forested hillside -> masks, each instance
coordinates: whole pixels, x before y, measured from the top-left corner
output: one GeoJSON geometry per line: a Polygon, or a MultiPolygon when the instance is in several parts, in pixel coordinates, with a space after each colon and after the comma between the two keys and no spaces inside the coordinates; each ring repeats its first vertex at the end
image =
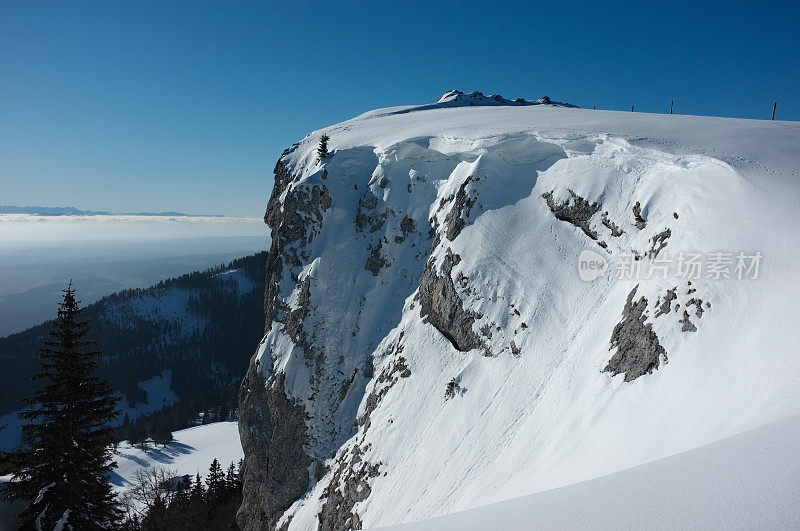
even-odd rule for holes
{"type": "MultiPolygon", "coordinates": [[[[100,373],[123,394],[121,424],[127,418],[126,426],[139,417],[135,432],[184,428],[205,412],[205,420],[233,417],[237,387],[253,348],[263,334],[263,302],[265,253],[259,253],[201,272],[196,272],[160,282],[148,288],[120,291],[86,307],[84,315],[91,323],[91,335],[105,355],[100,373]]],[[[0,416],[24,407],[19,400],[31,394],[34,384],[31,379],[39,367],[38,350],[52,323],[46,322],[22,332],[0,339],[0,385],[6,394],[0,400],[0,416]]],[[[76,288],[79,298],[81,289],[79,284],[76,288]]]]}

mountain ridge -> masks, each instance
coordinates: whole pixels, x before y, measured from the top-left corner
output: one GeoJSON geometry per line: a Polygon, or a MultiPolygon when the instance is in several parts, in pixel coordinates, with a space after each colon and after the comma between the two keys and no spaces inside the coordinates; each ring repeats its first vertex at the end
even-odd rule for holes
{"type": "Polygon", "coordinates": [[[266,333],[252,359],[240,392],[240,433],[245,454],[245,489],[238,521],[243,528],[337,529],[398,524],[586,480],[696,447],[797,410],[800,368],[790,346],[799,340],[794,330],[797,263],[784,242],[797,240],[784,221],[800,197],[796,179],[799,124],[599,111],[549,105],[465,106],[450,109],[380,110],[316,131],[286,150],[275,166],[275,184],[264,219],[272,230],[265,295],[266,333]],[[758,279],[680,278],[672,268],[666,277],[616,277],[624,258],[648,267],[698,249],[708,261],[720,250],[765,258],[758,279]],[[578,277],[578,256],[589,249],[611,265],[591,283],[578,277]],[[328,135],[330,156],[320,159],[315,153],[322,133],[328,135]],[[744,309],[770,306],[775,312],[752,313],[744,309]]]}

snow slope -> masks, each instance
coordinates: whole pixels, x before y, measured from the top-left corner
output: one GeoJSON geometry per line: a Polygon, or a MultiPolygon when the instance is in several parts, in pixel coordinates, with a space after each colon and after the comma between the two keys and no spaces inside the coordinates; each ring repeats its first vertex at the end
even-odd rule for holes
{"type": "Polygon", "coordinates": [[[160,466],[174,472],[176,476],[189,475],[194,476],[198,473],[204,478],[213,459],[217,458],[225,470],[231,462],[235,464],[243,457],[236,422],[218,422],[173,432],[174,441],[162,447],[151,445],[145,450],[132,446],[127,442],[121,443],[114,457],[117,464],[113,481],[115,489],[120,492],[128,488],[137,470],[160,466]]]}
{"type": "Polygon", "coordinates": [[[542,104],[509,106],[415,107],[379,110],[315,132],[285,152],[276,169],[276,184],[266,217],[273,231],[267,294],[267,331],[245,381],[240,429],[248,465],[240,522],[247,526],[289,524],[291,529],[381,526],[419,520],[597,478],[698,447],[800,411],[800,309],[798,208],[800,204],[800,127],[797,123],[597,111],[542,104]],[[578,256],[587,249],[608,265],[604,273],[589,283],[578,275],[578,256]],[[703,270],[698,278],[676,272],[680,254],[701,253],[703,270]],[[668,261],[668,273],[629,278],[617,272],[628,260],[647,270],[668,261]],[[736,279],[735,256],[761,256],[757,275],[736,279]],[[714,257],[720,252],[731,261],[727,278],[714,273],[714,257]],[[315,151],[322,133],[329,135],[332,155],[320,161],[315,151]],[[283,474],[288,486],[269,489],[271,478],[283,474]],[[269,455],[281,456],[281,465],[265,466],[269,455]]]}
{"type": "Polygon", "coordinates": [[[778,529],[797,529],[800,525],[800,427],[800,416],[792,416],[693,450],[592,480],[425,521],[398,526],[394,529],[411,531],[456,529],[460,530],[511,529],[574,529],[581,528],[604,529],[778,529]]]}

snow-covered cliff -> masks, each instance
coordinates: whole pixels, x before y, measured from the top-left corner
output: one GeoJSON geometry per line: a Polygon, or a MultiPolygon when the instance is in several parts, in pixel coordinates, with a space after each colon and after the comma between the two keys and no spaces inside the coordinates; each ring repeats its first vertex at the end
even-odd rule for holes
{"type": "Polygon", "coordinates": [[[267,267],[265,335],[252,360],[240,393],[240,433],[246,458],[245,493],[238,520],[245,529],[281,527],[335,529],[396,524],[462,510],[597,477],[685,451],[800,410],[798,211],[800,204],[800,126],[794,123],[584,110],[546,100],[525,101],[450,92],[435,104],[377,110],[313,133],[287,150],[275,167],[275,183],[265,218],[273,233],[267,267]],[[330,135],[330,156],[320,159],[316,152],[322,134],[330,135]]]}

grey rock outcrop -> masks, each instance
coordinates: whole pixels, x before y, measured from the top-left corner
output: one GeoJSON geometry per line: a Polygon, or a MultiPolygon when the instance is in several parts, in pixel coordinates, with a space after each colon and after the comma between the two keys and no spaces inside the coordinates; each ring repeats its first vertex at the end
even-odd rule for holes
{"type": "Polygon", "coordinates": [[[356,503],[368,498],[372,490],[368,480],[379,475],[380,463],[370,463],[362,458],[363,451],[358,444],[354,444],[348,452],[344,452],[336,459],[332,478],[323,495],[324,502],[319,517],[319,531],[334,531],[354,529],[362,529],[363,525],[359,516],[353,509],[356,503]]]}
{"type": "Polygon", "coordinates": [[[633,206],[632,210],[634,217],[634,224],[640,231],[646,227],[646,220],[642,216],[641,207],[640,202],[637,201],[633,206]]]}
{"type": "Polygon", "coordinates": [[[658,317],[662,315],[668,314],[671,310],[671,302],[677,299],[676,290],[677,292],[677,286],[667,291],[662,301],[657,308],[654,317],[658,317]]]}
{"type": "Polygon", "coordinates": [[[612,236],[616,237],[620,237],[624,233],[608,216],[608,212],[604,212],[602,216],[601,221],[603,225],[610,229],[612,236]]]}
{"type": "MultiPolygon", "coordinates": [[[[245,455],[243,479],[243,501],[237,515],[237,523],[244,529],[273,529],[280,515],[308,488],[309,480],[308,470],[313,460],[304,450],[308,437],[305,421],[307,414],[303,406],[287,396],[284,385],[285,377],[283,373],[272,374],[254,357],[240,387],[239,398],[239,432],[245,455]]],[[[303,322],[309,311],[310,280],[307,276],[301,283],[298,305],[290,309],[280,297],[280,287],[284,277],[284,268],[298,265],[309,258],[304,254],[304,246],[310,242],[322,221],[325,211],[331,208],[332,200],[325,185],[294,185],[297,179],[280,160],[275,167],[275,183],[264,219],[272,231],[272,242],[266,265],[267,275],[264,306],[266,333],[277,323],[282,324],[287,334],[300,345],[307,344],[303,322]]],[[[271,366],[271,360],[264,362],[271,366]]]]}
{"type": "Polygon", "coordinates": [[[646,323],[645,311],[647,307],[647,299],[643,296],[634,301],[638,285],[629,294],[622,313],[622,319],[614,328],[611,338],[611,349],[616,347],[617,351],[602,371],[609,372],[613,375],[624,374],[624,381],[629,382],[645,374],[651,373],[658,368],[662,357],[666,362],[667,354],[661,345],[650,323],[646,323]]]}
{"type": "Polygon", "coordinates": [[[396,345],[392,346],[386,354],[388,356],[397,356],[395,360],[384,368],[376,380],[372,390],[367,396],[365,404],[364,412],[358,420],[359,425],[364,426],[364,433],[368,430],[370,426],[372,412],[376,409],[380,402],[393,386],[398,382],[399,378],[407,378],[411,376],[411,372],[407,365],[406,359],[399,354],[403,352],[402,334],[396,345]]]}
{"type": "MultiPolygon", "coordinates": [[[[246,491],[236,520],[243,529],[273,529],[293,516],[286,512],[324,477],[327,488],[319,524],[322,528],[358,527],[358,519],[351,507],[369,493],[360,480],[353,479],[362,468],[325,470],[324,465],[360,427],[356,412],[363,398],[376,405],[392,384],[412,373],[402,356],[389,361],[391,369],[370,398],[365,396],[368,382],[382,379],[371,358],[381,339],[393,328],[402,311],[404,299],[387,297],[387,293],[413,293],[418,287],[432,238],[424,214],[396,203],[389,207],[385,195],[377,196],[372,186],[365,193],[361,174],[337,165],[337,153],[326,158],[325,168],[292,166],[292,147],[275,166],[275,183],[265,216],[273,237],[268,256],[264,306],[266,321],[262,355],[252,361],[240,390],[240,434],[245,455],[244,482],[246,491]],[[336,244],[346,254],[356,255],[371,275],[348,260],[318,260],[336,244]],[[339,313],[335,301],[339,297],[353,301],[347,312],[339,313]],[[387,266],[396,269],[387,275],[387,266]]],[[[368,165],[378,162],[371,150],[364,150],[368,165]]],[[[385,194],[391,194],[392,182],[386,182],[385,194]]],[[[356,465],[349,460],[340,466],[356,465]]],[[[369,406],[364,421],[369,422],[369,406]]]]}
{"type": "Polygon", "coordinates": [[[477,316],[474,312],[464,309],[463,302],[457,292],[451,274],[453,267],[459,263],[461,259],[459,255],[451,253],[449,249],[443,260],[442,273],[437,273],[433,258],[427,262],[420,281],[419,294],[421,316],[444,335],[458,351],[467,351],[484,346],[482,340],[472,329],[477,316]]]}
{"type": "Polygon", "coordinates": [[[600,205],[596,203],[592,203],[574,193],[572,190],[568,190],[571,199],[560,203],[555,200],[552,192],[547,192],[542,195],[546,202],[548,207],[558,220],[565,221],[581,229],[588,237],[597,242],[601,247],[606,248],[607,244],[599,240],[598,234],[590,226],[589,222],[592,217],[599,209],[600,205]]]}
{"type": "Polygon", "coordinates": [[[467,191],[467,187],[474,179],[471,175],[463,181],[455,195],[452,206],[445,218],[444,223],[446,227],[446,236],[451,242],[457,237],[466,225],[466,220],[469,216],[472,208],[477,201],[477,199],[469,197],[467,191]]]}
{"type": "Polygon", "coordinates": [[[697,327],[690,320],[688,311],[684,310],[682,319],[678,323],[682,324],[681,331],[684,332],[697,332],[697,327]]]}
{"type": "Polygon", "coordinates": [[[240,388],[239,399],[239,431],[242,445],[245,450],[243,482],[243,500],[237,515],[237,523],[242,529],[253,530],[273,529],[283,512],[300,496],[307,490],[309,483],[308,469],[313,460],[302,450],[308,439],[304,420],[306,416],[305,408],[288,399],[284,390],[284,374],[279,374],[268,384],[261,375],[257,363],[252,361],[240,388]]]}
{"type": "Polygon", "coordinates": [[[377,197],[368,190],[359,200],[358,208],[356,216],[355,223],[359,231],[373,233],[383,228],[387,215],[387,211],[377,209],[379,201],[377,197]]]}
{"type": "Polygon", "coordinates": [[[372,250],[365,263],[365,269],[371,272],[373,276],[377,276],[383,268],[387,267],[390,263],[382,256],[381,250],[384,243],[379,242],[372,250]]]}
{"type": "Polygon", "coordinates": [[[275,168],[275,182],[264,218],[265,222],[272,230],[272,241],[266,264],[267,276],[264,302],[265,316],[265,332],[269,330],[273,322],[283,308],[280,302],[280,288],[285,262],[297,266],[308,256],[303,256],[303,246],[312,240],[314,234],[313,227],[321,223],[325,212],[332,207],[332,199],[325,185],[302,186],[290,187],[297,180],[282,162],[278,161],[275,168]]]}
{"type": "Polygon", "coordinates": [[[667,241],[671,235],[671,229],[668,228],[663,231],[655,235],[651,239],[651,247],[647,254],[649,258],[655,258],[662,249],[667,246],[667,241]]]}

